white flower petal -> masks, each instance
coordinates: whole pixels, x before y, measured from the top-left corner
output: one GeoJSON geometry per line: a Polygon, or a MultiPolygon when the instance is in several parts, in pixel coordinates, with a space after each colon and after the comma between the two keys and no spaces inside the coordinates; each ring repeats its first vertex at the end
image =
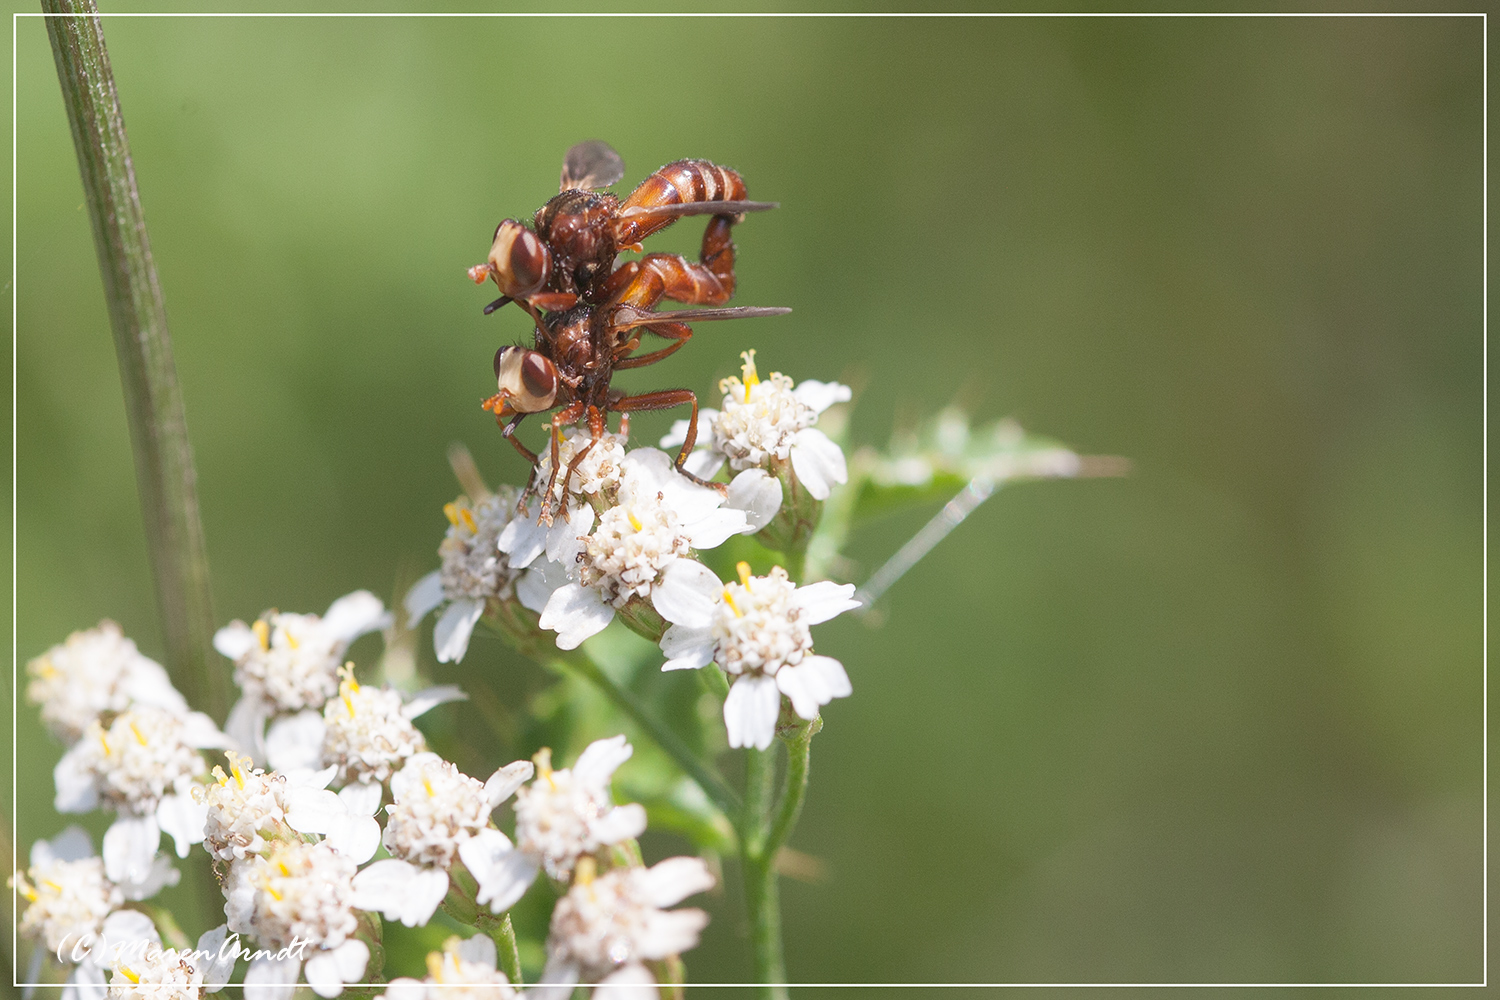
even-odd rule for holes
{"type": "Polygon", "coordinates": [[[793,603],[802,610],[801,620],[809,625],[825,622],[844,612],[861,607],[860,602],[852,599],[856,589],[852,584],[836,584],[827,580],[797,587],[792,596],[793,603]]]}
{"type": "Polygon", "coordinates": [[[230,660],[237,660],[247,652],[258,644],[258,640],[251,628],[242,621],[236,620],[215,632],[213,643],[215,649],[230,660]]]}
{"type": "Polygon", "coordinates": [[[401,713],[406,719],[415,719],[438,705],[454,701],[467,700],[468,696],[457,685],[440,685],[421,690],[412,695],[404,704],[401,713]]]}
{"type": "Polygon", "coordinates": [[[408,927],[425,926],[448,892],[449,880],[444,870],[422,868],[398,859],[385,859],[371,864],[356,875],[353,881],[354,895],[351,904],[358,909],[379,912],[388,919],[396,920],[408,927]]]}
{"type": "Polygon", "coordinates": [[[798,480],[816,500],[824,500],[828,497],[834,484],[841,484],[847,481],[847,466],[842,450],[822,432],[814,428],[805,428],[795,435],[790,453],[791,463],[798,480]]]}
{"type": "Polygon", "coordinates": [[[484,610],[484,601],[472,598],[464,598],[451,602],[434,628],[434,647],[439,662],[460,662],[466,653],[473,629],[484,610]]]}
{"type": "Polygon", "coordinates": [[[591,742],[580,755],[572,769],[573,777],[580,782],[597,787],[606,787],[617,769],[633,755],[633,748],[623,734],[591,742]]]}
{"type": "Polygon", "coordinates": [[[614,807],[590,825],[591,834],[602,844],[617,844],[634,837],[638,837],[645,832],[647,825],[647,816],[644,806],[634,803],[614,807]]]}
{"type": "Polygon", "coordinates": [[[578,964],[564,953],[550,954],[540,980],[526,991],[527,1000],[568,1000],[579,978],[580,970],[578,964]]]}
{"type": "Polygon", "coordinates": [[[497,769],[485,783],[485,794],[492,810],[511,796],[523,784],[531,779],[534,773],[534,766],[532,761],[515,761],[497,769]]]}
{"type": "Polygon", "coordinates": [[[403,601],[407,616],[407,627],[414,626],[445,599],[445,593],[442,584],[440,570],[434,570],[420,578],[408,591],[403,601]]]}
{"type": "Polygon", "coordinates": [[[508,838],[497,830],[487,828],[459,845],[460,859],[478,883],[477,903],[489,906],[494,913],[505,912],[518,901],[535,879],[539,867],[536,860],[514,848],[508,838]]]}
{"type": "Polygon", "coordinates": [[[347,807],[337,794],[331,791],[304,786],[291,786],[286,789],[287,810],[285,816],[286,821],[294,830],[303,833],[327,834],[348,811],[347,807]]]}
{"type": "Polygon", "coordinates": [[[152,862],[160,842],[160,829],[154,816],[119,816],[104,834],[101,851],[109,880],[118,883],[140,883],[146,881],[152,873],[152,862]]]}
{"type": "Polygon", "coordinates": [[[225,731],[241,752],[251,757],[256,764],[261,765],[266,763],[264,736],[265,725],[269,712],[267,705],[259,698],[246,696],[239,699],[231,709],[225,724],[225,731]]]}
{"type": "Polygon", "coordinates": [[[746,511],[730,508],[715,508],[690,521],[684,519],[683,532],[690,542],[693,548],[701,551],[716,548],[733,535],[745,532],[748,521],[746,511]]]}
{"type": "Polygon", "coordinates": [[[699,448],[689,455],[684,464],[684,469],[704,480],[712,479],[724,465],[725,456],[721,453],[710,448],[699,448]]]}
{"type": "Polygon", "coordinates": [[[302,964],[300,956],[278,960],[273,958],[261,957],[251,961],[244,978],[243,995],[246,1000],[291,1000],[302,964]]]}
{"type": "Polygon", "coordinates": [[[271,724],[265,739],[267,762],[273,770],[285,772],[297,769],[316,770],[322,766],[322,749],[326,727],[322,713],[313,709],[306,709],[293,715],[279,717],[271,724]]]}
{"type": "Polygon", "coordinates": [[[77,825],[71,825],[49,840],[40,840],[34,843],[30,853],[30,865],[35,866],[47,865],[54,861],[74,861],[93,856],[94,852],[90,835],[77,825]]]}
{"type": "Polygon", "coordinates": [[[645,871],[644,881],[649,901],[654,907],[663,908],[673,906],[690,896],[711,889],[716,882],[703,859],[695,857],[673,857],[658,863],[645,871]]]}
{"type": "Polygon", "coordinates": [[[169,857],[164,854],[158,854],[153,857],[150,870],[145,878],[138,882],[129,882],[120,884],[120,889],[127,900],[140,901],[154,896],[164,888],[177,885],[181,878],[181,873],[173,866],[169,857]]]}
{"type": "Polygon", "coordinates": [[[497,949],[493,940],[485,934],[477,934],[459,943],[458,949],[459,957],[465,961],[481,965],[489,969],[496,969],[498,961],[497,949]]]}
{"type": "Polygon", "coordinates": [[[182,740],[189,746],[200,749],[234,749],[237,743],[219,730],[211,718],[206,713],[191,711],[182,716],[183,725],[182,740]]]}
{"type": "Polygon", "coordinates": [[[599,981],[593,992],[593,1000],[659,1000],[660,994],[654,975],[644,966],[633,961],[621,967],[599,981]]]}
{"type": "Polygon", "coordinates": [[[660,959],[689,950],[698,944],[700,933],[708,921],[708,915],[701,909],[686,908],[669,911],[648,911],[646,915],[646,926],[638,941],[639,953],[645,958],[660,959]]]}
{"type": "Polygon", "coordinates": [[[334,601],[320,621],[320,631],[343,642],[350,642],[362,635],[389,627],[393,618],[386,610],[382,601],[367,590],[358,590],[334,601]]]}
{"type": "Polygon", "coordinates": [[[746,526],[742,533],[753,533],[763,528],[773,520],[780,509],[783,499],[783,493],[780,481],[758,467],[745,470],[734,477],[729,486],[729,492],[725,503],[727,507],[744,511],[746,516],[746,526]]]}
{"type": "MultiPolygon", "coordinates": [[[[680,448],[685,441],[689,423],[688,419],[679,419],[674,421],[668,434],[660,439],[659,444],[661,448],[670,450],[680,448]]],[[[703,442],[712,440],[712,426],[714,419],[718,417],[720,411],[710,408],[701,408],[698,413],[697,428],[697,441],[700,448],[703,442]]]]}
{"type": "Polygon", "coordinates": [[[54,809],[61,813],[87,812],[97,808],[97,790],[92,773],[84,762],[89,749],[80,744],[75,744],[59,760],[54,769],[55,796],[54,809]]]}
{"type": "Polygon", "coordinates": [[[716,646],[710,628],[689,628],[679,625],[671,625],[663,635],[660,645],[663,652],[668,658],[662,667],[663,671],[700,668],[712,662],[716,646]]]}
{"type": "Polygon", "coordinates": [[[853,397],[851,387],[835,382],[823,382],[816,380],[804,380],[796,385],[792,392],[794,398],[813,409],[815,413],[820,413],[836,403],[847,402],[853,397]]]}
{"type": "Polygon", "coordinates": [[[105,985],[103,973],[91,960],[86,960],[74,968],[67,981],[68,985],[62,990],[62,1000],[104,1000],[107,989],[105,985]]]}
{"type": "Polygon", "coordinates": [[[695,560],[679,558],[668,565],[652,590],[652,602],[657,611],[670,623],[699,629],[706,628],[712,623],[714,610],[721,598],[723,584],[712,570],[695,560]]]}
{"type": "Polygon", "coordinates": [[[753,747],[762,750],[769,746],[774,736],[776,723],[780,709],[780,692],[774,678],[763,676],[742,676],[735,680],[723,705],[729,747],[753,747]]]}
{"type": "MultiPolygon", "coordinates": [[[[544,610],[553,593],[567,581],[566,574],[559,568],[556,579],[551,579],[546,571],[534,566],[522,573],[515,583],[516,595],[523,607],[539,614],[544,610]]],[[[544,562],[541,566],[554,565],[544,562]]]]}
{"type": "Polygon", "coordinates": [[[546,552],[548,560],[563,566],[572,565],[583,546],[583,539],[592,529],[595,519],[594,509],[589,504],[580,504],[569,512],[565,518],[556,519],[547,534],[546,552]]]}
{"type": "Polygon", "coordinates": [[[780,690],[787,695],[798,715],[809,721],[817,716],[819,707],[837,697],[845,697],[852,693],[852,687],[841,663],[830,657],[814,655],[806,657],[799,665],[782,667],[774,678],[780,690]]]}
{"type": "Polygon", "coordinates": [[[225,986],[232,974],[237,953],[233,948],[223,948],[228,935],[227,925],[221,925],[200,935],[195,947],[202,956],[198,961],[197,966],[202,975],[204,992],[217,992],[225,986]]]}
{"type": "Polygon", "coordinates": [[[101,933],[104,940],[101,952],[107,954],[123,947],[138,945],[142,942],[161,943],[159,934],[151,918],[145,913],[135,910],[117,910],[107,916],[102,925],[101,933]]]}
{"type": "Polygon", "coordinates": [[[179,858],[187,858],[191,845],[203,842],[208,812],[208,804],[195,802],[190,795],[168,794],[161,799],[156,810],[156,822],[162,831],[172,836],[179,858]]]}
{"type": "Polygon", "coordinates": [[[615,609],[602,601],[597,592],[576,583],[570,583],[559,588],[549,600],[540,617],[540,627],[558,632],[557,646],[562,650],[574,649],[586,639],[602,631],[614,619],[615,609]]]}
{"type": "Polygon", "coordinates": [[[500,533],[497,544],[498,550],[507,554],[509,565],[517,569],[526,567],[545,550],[548,533],[548,527],[536,523],[538,515],[534,501],[527,509],[513,518],[500,533]]]}

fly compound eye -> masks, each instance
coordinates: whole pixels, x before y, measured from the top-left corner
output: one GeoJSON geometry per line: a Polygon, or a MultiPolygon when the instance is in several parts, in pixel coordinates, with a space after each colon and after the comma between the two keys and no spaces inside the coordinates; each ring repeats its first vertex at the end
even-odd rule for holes
{"type": "Polygon", "coordinates": [[[536,413],[552,408],[556,398],[558,385],[557,371],[551,361],[539,353],[518,347],[506,347],[497,352],[495,363],[498,389],[510,409],[519,413],[536,413]]]}
{"type": "Polygon", "coordinates": [[[536,398],[544,398],[550,401],[555,396],[557,385],[557,373],[552,363],[540,354],[528,351],[522,362],[521,371],[523,386],[536,398]]]}
{"type": "Polygon", "coordinates": [[[514,220],[504,220],[497,229],[489,257],[489,263],[503,292],[515,299],[523,299],[541,290],[550,270],[550,254],[545,244],[521,223],[514,220]]]}

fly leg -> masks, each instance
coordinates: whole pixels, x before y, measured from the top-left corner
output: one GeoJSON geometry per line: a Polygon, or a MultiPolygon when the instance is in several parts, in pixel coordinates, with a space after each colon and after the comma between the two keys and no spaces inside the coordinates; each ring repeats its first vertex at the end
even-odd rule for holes
{"type": "Polygon", "coordinates": [[[644,328],[652,333],[676,341],[668,347],[636,357],[623,357],[613,363],[614,370],[630,369],[646,366],[664,359],[681,348],[692,337],[692,330],[687,324],[671,322],[650,325],[644,328]]]}
{"type": "Polygon", "coordinates": [[[560,498],[554,500],[553,494],[558,479],[560,462],[559,449],[562,427],[577,420],[585,412],[585,404],[580,400],[568,405],[553,418],[550,435],[551,439],[550,448],[551,472],[546,486],[542,494],[541,510],[538,523],[552,524],[556,513],[561,509],[562,503],[560,498]]]}
{"type": "Polygon", "coordinates": [[[571,481],[581,461],[602,438],[607,428],[603,413],[596,406],[590,405],[587,409],[588,422],[592,438],[570,461],[562,480],[563,486],[563,496],[559,499],[557,513],[564,513],[563,506],[567,496],[568,485],[571,481]]]}
{"type": "Polygon", "coordinates": [[[672,389],[613,399],[609,404],[610,409],[617,412],[647,411],[668,409],[685,404],[691,404],[691,412],[684,443],[674,463],[675,470],[696,484],[714,489],[726,497],[729,489],[726,485],[703,479],[685,469],[684,464],[696,444],[698,404],[695,394],[689,389],[672,389]]]}

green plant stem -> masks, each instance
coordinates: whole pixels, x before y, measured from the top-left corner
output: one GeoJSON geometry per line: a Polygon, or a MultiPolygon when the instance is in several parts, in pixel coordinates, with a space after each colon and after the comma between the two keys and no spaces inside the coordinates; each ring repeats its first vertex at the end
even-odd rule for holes
{"type": "Polygon", "coordinates": [[[194,467],[161,291],[151,253],[123,119],[99,19],[92,0],[42,0],[46,21],[86,196],[121,375],[139,493],[169,667],[174,681],[194,705],[221,720],[227,708],[226,671],[212,669],[214,624],[205,544],[197,503],[194,467]]]}
{"type": "Polygon", "coordinates": [[[514,986],[524,985],[517,942],[509,911],[497,918],[481,910],[476,926],[494,941],[498,954],[500,968],[514,986]]]}
{"type": "Polygon", "coordinates": [[[776,818],[766,838],[764,850],[773,863],[777,853],[788,838],[799,817],[804,800],[809,774],[811,738],[816,729],[811,723],[788,741],[788,767],[780,801],[776,810],[776,818]]]}
{"type": "Polygon", "coordinates": [[[621,687],[586,655],[554,656],[551,662],[559,672],[578,674],[596,686],[619,708],[629,716],[692,778],[726,815],[732,818],[739,815],[740,808],[737,796],[705,766],[678,736],[658,720],[627,690],[621,687]]]}
{"type": "Polygon", "coordinates": [[[786,1000],[785,975],[781,940],[778,890],[774,868],[774,852],[767,852],[767,836],[775,769],[774,750],[761,751],[749,748],[746,757],[746,791],[740,838],[741,856],[756,982],[763,984],[757,995],[764,1000],[786,1000]]]}

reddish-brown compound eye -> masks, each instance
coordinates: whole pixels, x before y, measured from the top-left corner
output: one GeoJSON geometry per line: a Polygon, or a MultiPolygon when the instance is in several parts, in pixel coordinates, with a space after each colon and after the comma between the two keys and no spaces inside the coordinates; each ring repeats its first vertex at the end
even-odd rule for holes
{"type": "Polygon", "coordinates": [[[495,363],[498,390],[510,410],[520,413],[535,413],[550,409],[554,404],[558,389],[558,377],[553,363],[542,354],[516,346],[502,348],[497,352],[495,363]]]}
{"type": "Polygon", "coordinates": [[[533,397],[549,399],[555,395],[557,384],[557,373],[551,361],[536,352],[528,352],[521,365],[521,373],[523,384],[533,397]]]}
{"type": "Polygon", "coordinates": [[[532,232],[521,223],[514,220],[505,220],[497,228],[489,257],[489,261],[497,283],[505,294],[515,299],[524,299],[542,290],[550,270],[550,253],[546,245],[532,232]]]}

